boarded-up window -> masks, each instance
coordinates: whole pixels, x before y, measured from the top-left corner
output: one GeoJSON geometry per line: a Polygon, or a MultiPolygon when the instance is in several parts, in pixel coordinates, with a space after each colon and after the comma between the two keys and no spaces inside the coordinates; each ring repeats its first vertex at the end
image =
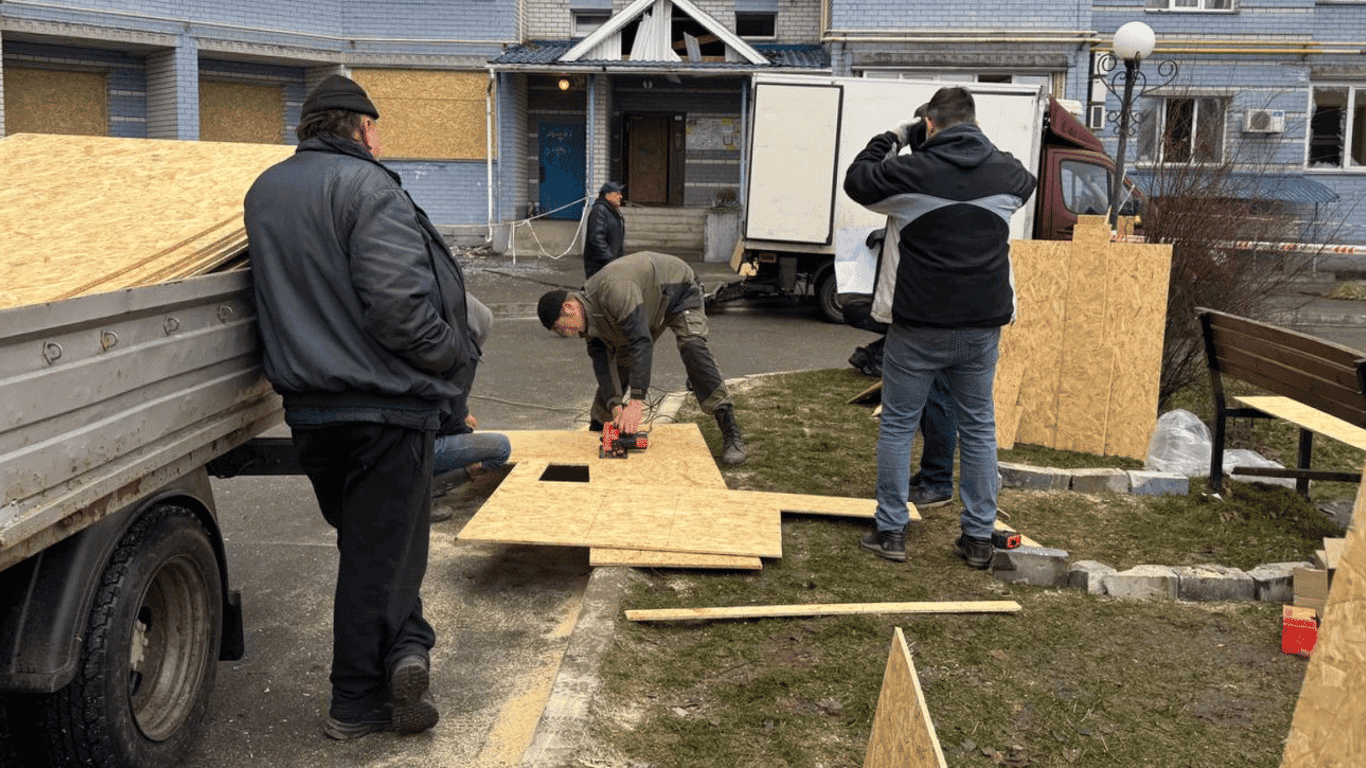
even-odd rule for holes
{"type": "Polygon", "coordinates": [[[204,141],[237,142],[268,144],[283,144],[284,101],[282,88],[275,85],[204,80],[199,85],[200,113],[200,139],[204,141]]]}
{"type": "Polygon", "coordinates": [[[4,75],[5,131],[10,134],[23,133],[104,136],[109,135],[109,115],[106,77],[104,73],[30,68],[6,65],[4,75]]]}
{"type": "Polygon", "coordinates": [[[486,107],[485,94],[488,81],[487,73],[412,70],[366,69],[353,71],[352,78],[367,91],[380,114],[379,126],[385,159],[486,159],[486,107]]]}

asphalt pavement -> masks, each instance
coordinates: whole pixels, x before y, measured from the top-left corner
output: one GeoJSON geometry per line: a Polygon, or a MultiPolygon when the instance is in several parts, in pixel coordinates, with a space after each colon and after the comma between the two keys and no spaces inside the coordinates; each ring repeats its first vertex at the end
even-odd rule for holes
{"type": "MultiPolygon", "coordinates": [[[[345,744],[329,740],[320,733],[329,691],[332,595],[337,561],[333,533],[323,522],[306,479],[294,476],[214,479],[214,493],[227,544],[230,577],[242,593],[247,649],[244,660],[219,664],[204,731],[184,764],[189,768],[301,768],[323,765],[467,768],[557,767],[567,765],[586,730],[588,707],[597,684],[597,663],[610,638],[628,568],[589,568],[586,548],[487,545],[459,541],[456,535],[490,490],[439,502],[453,507],[454,517],[433,526],[429,567],[423,590],[424,612],[439,634],[433,653],[432,687],[443,717],[431,732],[405,737],[379,733],[345,744]]],[[[584,428],[594,384],[582,339],[562,339],[542,328],[535,316],[535,302],[546,290],[583,284],[580,258],[486,256],[476,252],[462,255],[470,291],[495,311],[495,320],[470,405],[485,430],[584,428]]],[[[866,332],[821,321],[812,305],[738,303],[711,313],[711,346],[724,375],[731,379],[764,373],[843,366],[854,348],[874,338],[866,332]]],[[[686,377],[667,337],[655,355],[652,394],[683,391],[686,377]]],[[[704,263],[686,254],[705,286],[736,279],[727,264],[704,263]]],[[[268,434],[288,436],[282,427],[268,434]]]]}

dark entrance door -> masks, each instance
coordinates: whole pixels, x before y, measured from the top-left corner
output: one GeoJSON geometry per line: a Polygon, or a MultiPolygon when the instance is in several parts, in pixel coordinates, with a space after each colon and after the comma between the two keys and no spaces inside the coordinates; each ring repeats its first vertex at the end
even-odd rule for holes
{"type": "Polygon", "coordinates": [[[582,215],[582,206],[568,205],[585,196],[585,177],[586,155],[585,129],[582,123],[563,123],[540,121],[538,130],[539,152],[539,200],[540,210],[547,213],[547,218],[577,220],[582,215]]]}
{"type": "Polygon", "coordinates": [[[671,124],[670,115],[632,115],[627,117],[627,198],[634,203],[663,205],[669,203],[669,183],[671,124]]]}

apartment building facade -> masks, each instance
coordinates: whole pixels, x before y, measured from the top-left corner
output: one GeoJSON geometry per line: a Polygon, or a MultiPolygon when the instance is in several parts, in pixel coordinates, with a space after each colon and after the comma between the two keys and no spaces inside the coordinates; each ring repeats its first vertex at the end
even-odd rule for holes
{"type": "Polygon", "coordinates": [[[1174,82],[1148,91],[1137,100],[1138,126],[1125,158],[1140,178],[1162,162],[1234,162],[1265,182],[1248,193],[1344,219],[1340,241],[1366,241],[1366,0],[1121,0],[1043,4],[1004,0],[974,0],[952,4],[874,0],[460,0],[388,4],[381,13],[337,0],[215,3],[160,0],[6,0],[0,4],[0,130],[178,139],[290,143],[306,90],[331,72],[347,73],[371,91],[383,114],[387,161],[438,223],[477,237],[532,215],[574,219],[602,181],[621,180],[635,204],[689,209],[743,201],[751,76],[763,72],[1040,84],[1053,95],[1074,102],[1113,149],[1118,100],[1098,84],[1112,33],[1126,21],[1145,21],[1157,32],[1157,49],[1140,71],[1156,86],[1158,63],[1171,60],[1180,72],[1174,82]]]}

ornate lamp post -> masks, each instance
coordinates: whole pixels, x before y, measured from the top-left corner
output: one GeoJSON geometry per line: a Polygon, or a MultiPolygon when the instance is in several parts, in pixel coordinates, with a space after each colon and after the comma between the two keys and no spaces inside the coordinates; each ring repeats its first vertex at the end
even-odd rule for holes
{"type": "MultiPolygon", "coordinates": [[[[1111,229],[1116,227],[1119,210],[1124,197],[1125,157],[1128,139],[1137,124],[1133,111],[1136,86],[1140,96],[1147,91],[1146,79],[1140,68],[1141,62],[1151,56],[1155,46],[1155,34],[1147,24],[1140,22],[1129,22],[1120,27],[1113,36],[1113,52],[1105,54],[1098,63],[1102,72],[1114,72],[1103,79],[1108,90],[1119,97],[1121,105],[1118,114],[1110,113],[1109,120],[1117,120],[1118,145],[1116,159],[1116,176],[1111,180],[1109,222],[1111,229]],[[1120,61],[1124,63],[1122,71],[1115,71],[1120,61]],[[1122,91],[1117,90],[1122,81],[1122,91]]],[[[1177,67],[1174,61],[1162,61],[1157,70],[1165,79],[1163,86],[1175,79],[1177,67]]]]}

